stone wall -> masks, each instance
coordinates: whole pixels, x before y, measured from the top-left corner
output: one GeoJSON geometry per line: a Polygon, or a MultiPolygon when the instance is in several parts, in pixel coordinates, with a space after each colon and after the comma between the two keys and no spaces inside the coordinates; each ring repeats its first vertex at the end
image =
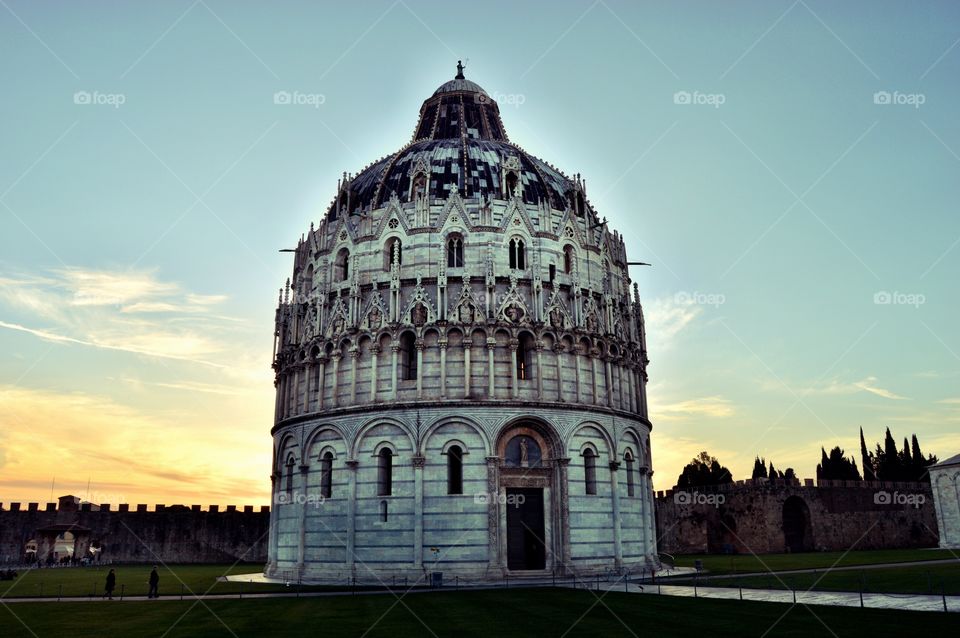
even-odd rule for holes
{"type": "Polygon", "coordinates": [[[809,478],[802,485],[799,481],[745,482],[721,486],[659,492],[656,499],[656,518],[659,550],[671,554],[702,553],[771,553],[797,551],[844,551],[850,549],[887,549],[937,546],[938,539],[933,497],[929,483],[909,483],[842,481],[821,481],[818,486],[809,478]]]}
{"type": "Polygon", "coordinates": [[[36,557],[42,562],[62,559],[69,552],[62,551],[55,557],[55,547],[65,545],[56,539],[68,531],[73,537],[73,554],[76,558],[99,555],[100,562],[138,562],[195,563],[242,562],[263,564],[266,560],[270,508],[246,506],[239,509],[233,506],[221,510],[215,505],[203,510],[201,506],[155,505],[151,510],[145,505],[97,505],[79,502],[76,497],[66,496],[41,508],[38,503],[0,505],[0,563],[24,563],[27,545],[32,541],[37,545],[36,557]],[[90,547],[100,550],[90,553],[90,547]]]}

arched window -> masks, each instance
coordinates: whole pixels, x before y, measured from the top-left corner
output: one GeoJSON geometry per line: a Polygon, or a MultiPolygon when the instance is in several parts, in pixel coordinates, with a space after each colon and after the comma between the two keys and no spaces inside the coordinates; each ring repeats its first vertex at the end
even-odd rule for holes
{"type": "Polygon", "coordinates": [[[447,241],[447,268],[458,268],[463,267],[464,263],[463,248],[463,238],[458,234],[452,234],[447,241]]]}
{"type": "Polygon", "coordinates": [[[388,448],[384,447],[378,454],[378,490],[377,494],[380,496],[387,496],[392,495],[392,457],[393,459],[392,451],[388,448]]]}
{"type": "Polygon", "coordinates": [[[402,243],[400,239],[396,237],[394,237],[387,240],[384,249],[384,270],[388,271],[391,270],[393,259],[394,248],[396,248],[397,265],[402,265],[402,243]]]}
{"type": "Polygon", "coordinates": [[[416,339],[413,333],[409,332],[405,332],[401,337],[400,342],[400,353],[401,378],[405,380],[416,380],[418,377],[418,361],[416,349],[416,339]]]}
{"type": "Polygon", "coordinates": [[[597,495],[596,469],[596,454],[590,447],[583,452],[584,464],[585,493],[589,495],[597,495]]]}
{"type": "Polygon", "coordinates": [[[294,488],[294,466],[295,464],[292,456],[287,460],[286,467],[287,472],[286,477],[286,482],[285,489],[288,496],[292,496],[294,488]]]}
{"type": "Polygon", "coordinates": [[[456,445],[452,445],[447,452],[447,461],[448,477],[447,493],[455,495],[463,493],[463,462],[462,449],[456,445]]]}
{"type": "Polygon", "coordinates": [[[509,256],[510,268],[523,270],[526,266],[525,261],[525,245],[523,240],[519,238],[513,238],[510,240],[509,249],[510,253],[509,256]]]}
{"type": "Polygon", "coordinates": [[[380,502],[380,521],[385,523],[388,522],[388,502],[385,500],[380,502]]]}
{"type": "Polygon", "coordinates": [[[533,352],[534,348],[533,339],[530,335],[525,333],[519,338],[516,355],[516,378],[520,380],[532,380],[534,368],[533,363],[533,352]]]}
{"type": "Polygon", "coordinates": [[[337,255],[334,266],[334,277],[335,281],[346,281],[349,276],[349,262],[350,256],[348,248],[342,248],[337,255]]]}
{"type": "Polygon", "coordinates": [[[321,463],[321,494],[323,498],[332,498],[332,482],[333,456],[332,452],[328,451],[322,456],[321,463]]]}
{"type": "Polygon", "coordinates": [[[630,451],[626,452],[624,457],[625,461],[627,482],[627,493],[629,497],[633,497],[635,494],[634,460],[630,451]]]}
{"type": "Polygon", "coordinates": [[[563,247],[564,257],[564,272],[567,274],[572,274],[574,270],[576,255],[573,246],[568,244],[563,247]]]}

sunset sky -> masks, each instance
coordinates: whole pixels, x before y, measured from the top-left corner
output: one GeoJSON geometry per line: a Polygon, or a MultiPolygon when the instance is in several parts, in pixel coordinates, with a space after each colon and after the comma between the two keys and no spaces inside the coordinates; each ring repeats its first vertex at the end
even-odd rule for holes
{"type": "Polygon", "coordinates": [[[288,248],[322,216],[342,171],[355,172],[409,141],[421,102],[464,61],[467,75],[497,99],[510,139],[569,173],[582,172],[591,202],[625,237],[631,258],[655,264],[632,271],[644,301],[651,362],[649,396],[656,489],[671,488],[684,463],[704,448],[745,479],[757,454],[811,478],[822,446],[840,445],[859,460],[858,427],[876,442],[889,425],[897,441],[916,432],[925,451],[945,458],[960,452],[959,214],[960,188],[960,6],[955,3],[779,1],[654,3],[607,0],[546,3],[488,2],[239,3],[209,0],[138,3],[1,1],[0,10],[0,344],[0,502],[45,501],[70,493],[109,503],[261,504],[268,502],[273,394],[270,355],[277,291],[291,271],[288,248]],[[313,97],[302,104],[274,104],[277,91],[313,97]]]}

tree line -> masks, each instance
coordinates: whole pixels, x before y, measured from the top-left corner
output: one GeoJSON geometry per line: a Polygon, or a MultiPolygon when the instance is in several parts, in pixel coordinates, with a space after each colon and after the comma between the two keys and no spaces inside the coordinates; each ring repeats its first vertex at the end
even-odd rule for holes
{"type": "MultiPolygon", "coordinates": [[[[898,481],[929,482],[928,468],[938,462],[938,458],[932,454],[924,456],[915,433],[909,442],[905,437],[902,450],[898,447],[888,427],[883,443],[877,442],[874,451],[868,451],[862,428],[860,428],[860,439],[862,475],[853,456],[847,457],[843,449],[836,445],[829,453],[822,446],[820,463],[816,467],[817,480],[898,481]]],[[[677,488],[684,488],[731,483],[735,480],[730,470],[704,450],[694,458],[684,468],[677,481],[677,488]]],[[[795,470],[789,467],[782,471],[775,468],[773,462],[757,455],[752,472],[751,479],[781,479],[792,480],[797,478],[795,470]]]]}

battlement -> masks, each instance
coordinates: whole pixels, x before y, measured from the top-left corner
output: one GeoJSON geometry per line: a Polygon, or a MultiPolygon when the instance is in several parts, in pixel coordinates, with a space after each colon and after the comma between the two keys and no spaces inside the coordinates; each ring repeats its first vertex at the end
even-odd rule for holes
{"type": "Polygon", "coordinates": [[[147,562],[159,560],[166,562],[218,562],[242,560],[250,562],[264,562],[266,558],[266,540],[270,514],[270,506],[201,505],[165,504],[98,504],[86,502],[69,494],[42,506],[37,502],[0,504],[0,563],[61,562],[96,560],[111,562],[147,562]]]}
{"type": "Polygon", "coordinates": [[[881,481],[833,480],[826,479],[818,480],[807,478],[802,479],[747,479],[729,483],[717,485],[694,486],[682,489],[676,488],[656,492],[656,500],[671,499],[677,493],[696,492],[706,494],[721,493],[725,494],[746,491],[787,489],[814,490],[835,489],[840,488],[870,490],[878,491],[882,490],[931,492],[930,483],[919,482],[881,481]]]}

